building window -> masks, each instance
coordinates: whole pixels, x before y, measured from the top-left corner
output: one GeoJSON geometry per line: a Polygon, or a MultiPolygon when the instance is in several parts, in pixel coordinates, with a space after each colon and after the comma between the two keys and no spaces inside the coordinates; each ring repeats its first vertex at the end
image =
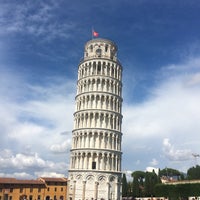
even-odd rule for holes
{"type": "Polygon", "coordinates": [[[61,191],[63,191],[63,187],[61,187],[61,191]]]}
{"type": "Polygon", "coordinates": [[[54,200],[56,200],[56,195],[54,195],[54,200]]]}
{"type": "Polygon", "coordinates": [[[31,194],[29,197],[29,200],[33,200],[33,198],[31,194]]]}
{"type": "Polygon", "coordinates": [[[2,188],[0,188],[0,192],[2,192],[2,188]]]}
{"type": "Polygon", "coordinates": [[[40,195],[38,195],[38,200],[40,200],[40,195]]]}
{"type": "Polygon", "coordinates": [[[96,169],[96,162],[93,161],[92,164],[92,169],[96,169]]]}
{"type": "Polygon", "coordinates": [[[12,200],[12,196],[9,196],[9,200],[12,200]]]}
{"type": "Polygon", "coordinates": [[[31,194],[33,192],[33,188],[31,186],[30,190],[31,194]]]}
{"type": "Polygon", "coordinates": [[[54,190],[56,193],[57,189],[57,188],[55,188],[54,190]]]}
{"type": "Polygon", "coordinates": [[[99,61],[98,64],[97,70],[98,74],[101,72],[101,63],[99,61]]]}
{"type": "Polygon", "coordinates": [[[50,191],[50,188],[48,186],[47,191],[50,191]]]}
{"type": "Polygon", "coordinates": [[[93,52],[93,46],[91,44],[90,48],[90,52],[93,52]]]}
{"type": "Polygon", "coordinates": [[[41,192],[41,188],[39,186],[38,190],[39,194],[41,192]]]}
{"type": "Polygon", "coordinates": [[[108,45],[105,45],[105,52],[109,51],[108,50],[108,45]]]}
{"type": "Polygon", "coordinates": [[[12,193],[13,192],[13,188],[10,188],[10,192],[12,193]]]}
{"type": "Polygon", "coordinates": [[[20,193],[23,193],[23,188],[20,188],[20,193]]]}

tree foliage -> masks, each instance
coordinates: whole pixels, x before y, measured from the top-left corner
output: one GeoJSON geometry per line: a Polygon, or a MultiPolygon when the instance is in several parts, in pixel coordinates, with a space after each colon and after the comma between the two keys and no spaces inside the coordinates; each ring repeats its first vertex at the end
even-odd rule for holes
{"type": "Polygon", "coordinates": [[[136,171],[132,173],[133,181],[133,185],[132,189],[133,193],[133,197],[151,196],[155,195],[154,194],[154,186],[158,183],[160,183],[160,179],[154,171],[152,172],[150,172],[136,171]]]}
{"type": "Polygon", "coordinates": [[[179,177],[180,177],[182,173],[175,169],[169,168],[164,168],[164,169],[159,171],[159,175],[160,177],[164,176],[169,177],[176,177],[174,176],[179,177]]]}
{"type": "Polygon", "coordinates": [[[187,199],[187,197],[192,196],[200,196],[200,183],[193,184],[189,184],[185,183],[187,184],[157,184],[155,187],[155,196],[160,196],[169,197],[171,199],[179,199],[184,198],[182,199],[187,199]]]}
{"type": "Polygon", "coordinates": [[[123,197],[127,197],[128,195],[128,185],[127,181],[126,176],[127,175],[123,174],[122,179],[122,195],[123,197]]]}
{"type": "Polygon", "coordinates": [[[133,180],[132,189],[133,193],[133,197],[137,197],[142,196],[140,197],[144,196],[143,190],[144,186],[144,184],[145,172],[141,171],[136,171],[132,173],[133,180]]]}
{"type": "Polygon", "coordinates": [[[122,189],[123,195],[135,197],[154,196],[159,196],[170,197],[170,199],[173,199],[186,198],[189,196],[200,196],[200,183],[192,184],[187,183],[183,184],[161,184],[161,178],[163,177],[167,177],[168,179],[172,178],[176,178],[178,180],[188,179],[189,180],[200,179],[200,167],[198,164],[197,166],[189,168],[187,172],[187,176],[185,178],[184,174],[179,171],[175,169],[169,168],[165,168],[161,170],[159,170],[159,174],[157,175],[154,171],[152,172],[135,171],[132,173],[133,181],[128,183],[127,182],[124,176],[123,179],[123,184],[122,189]]]}
{"type": "Polygon", "coordinates": [[[145,185],[144,189],[145,193],[145,196],[153,196],[155,192],[154,193],[154,188],[156,184],[160,182],[156,173],[154,171],[152,172],[146,172],[145,175],[145,185]]]}
{"type": "Polygon", "coordinates": [[[196,179],[200,179],[200,166],[199,165],[195,165],[197,166],[188,169],[187,174],[187,179],[192,180],[196,179]]]}

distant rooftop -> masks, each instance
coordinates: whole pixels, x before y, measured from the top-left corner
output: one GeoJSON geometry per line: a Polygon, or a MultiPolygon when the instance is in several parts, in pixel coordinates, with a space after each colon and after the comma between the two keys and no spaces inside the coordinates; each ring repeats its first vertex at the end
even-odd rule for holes
{"type": "Polygon", "coordinates": [[[0,177],[0,184],[37,184],[37,185],[39,184],[44,185],[44,182],[43,182],[39,180],[23,180],[12,178],[4,178],[0,177]]]}
{"type": "Polygon", "coordinates": [[[35,184],[44,185],[46,181],[47,182],[67,182],[67,178],[57,178],[45,177],[41,177],[36,180],[25,180],[13,178],[10,178],[0,177],[0,184],[35,184]]]}
{"type": "Polygon", "coordinates": [[[46,182],[67,182],[67,178],[62,177],[64,178],[59,178],[45,177],[40,177],[39,180],[44,180],[46,182]]]}

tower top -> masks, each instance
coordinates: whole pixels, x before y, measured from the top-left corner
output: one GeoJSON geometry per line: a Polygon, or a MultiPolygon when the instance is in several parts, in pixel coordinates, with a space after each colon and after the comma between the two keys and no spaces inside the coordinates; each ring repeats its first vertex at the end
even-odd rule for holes
{"type": "Polygon", "coordinates": [[[100,38],[96,38],[92,39],[87,42],[86,42],[85,46],[86,46],[92,43],[96,43],[100,42],[101,43],[105,43],[109,44],[113,46],[115,46],[116,50],[117,48],[117,47],[116,43],[108,39],[100,38]]]}
{"type": "Polygon", "coordinates": [[[116,44],[110,40],[106,39],[97,38],[95,39],[90,40],[85,44],[84,55],[84,60],[90,59],[93,58],[105,58],[110,59],[116,61],[117,61],[117,49],[118,49],[116,44]]]}

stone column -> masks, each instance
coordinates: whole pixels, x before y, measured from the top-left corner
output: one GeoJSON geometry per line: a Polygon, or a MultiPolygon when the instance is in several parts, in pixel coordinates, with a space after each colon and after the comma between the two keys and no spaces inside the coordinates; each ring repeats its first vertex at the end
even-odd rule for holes
{"type": "Polygon", "coordinates": [[[104,161],[105,157],[103,152],[102,155],[102,157],[100,170],[104,170],[104,165],[105,167],[104,161]]]}
{"type": "Polygon", "coordinates": [[[95,182],[95,187],[94,200],[97,200],[98,198],[98,187],[99,183],[97,182],[95,182]]]}
{"type": "Polygon", "coordinates": [[[108,189],[107,196],[108,194],[107,198],[108,200],[111,199],[110,194],[110,183],[108,181],[107,186],[107,191],[108,189]]]}
{"type": "Polygon", "coordinates": [[[115,165],[116,171],[119,171],[118,166],[118,155],[116,156],[115,165]]]}
{"type": "Polygon", "coordinates": [[[119,195],[120,197],[119,193],[120,195],[119,183],[117,181],[115,184],[115,194],[114,199],[118,199],[119,195]]]}
{"type": "Polygon", "coordinates": [[[112,136],[112,149],[114,149],[114,145],[115,139],[114,138],[116,137],[112,136]]]}
{"type": "Polygon", "coordinates": [[[83,181],[83,187],[82,196],[82,200],[85,200],[85,191],[86,185],[86,181],[83,181]]]}
{"type": "Polygon", "coordinates": [[[73,200],[75,200],[76,188],[76,181],[72,182],[74,183],[73,192],[73,200]]]}

